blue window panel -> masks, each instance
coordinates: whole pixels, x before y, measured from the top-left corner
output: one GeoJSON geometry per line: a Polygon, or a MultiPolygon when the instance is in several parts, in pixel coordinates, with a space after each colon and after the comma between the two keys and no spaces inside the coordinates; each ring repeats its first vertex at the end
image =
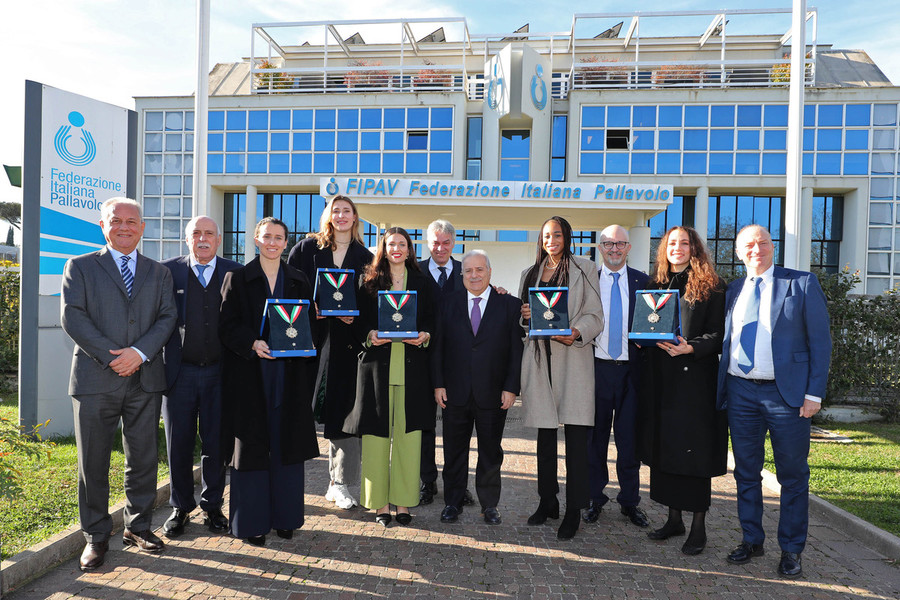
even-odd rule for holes
{"type": "Polygon", "coordinates": [[[423,173],[427,172],[427,160],[428,156],[427,153],[408,153],[406,157],[406,173],[423,173]]]}
{"type": "Polygon", "coordinates": [[[296,153],[291,155],[291,173],[310,173],[312,164],[312,154],[306,153],[298,154],[296,153]]]}
{"type": "Polygon", "coordinates": [[[315,132],[314,143],[314,149],[317,151],[333,151],[335,148],[335,133],[332,131],[317,131],[315,132]]]}
{"type": "Polygon", "coordinates": [[[684,116],[684,125],[687,127],[708,127],[708,106],[686,106],[684,116]]]}
{"type": "Polygon", "coordinates": [[[580,159],[581,174],[603,174],[603,153],[582,153],[580,159]]]}
{"type": "Polygon", "coordinates": [[[604,130],[594,129],[587,129],[581,131],[581,150],[604,150],[604,130]]]}
{"type": "Polygon", "coordinates": [[[683,173],[688,174],[705,174],[707,170],[707,155],[704,153],[685,153],[683,156],[683,173]]]}
{"type": "Polygon", "coordinates": [[[734,153],[729,153],[711,152],[709,156],[709,174],[733,174],[734,170],[733,164],[734,162],[734,153]]]}
{"type": "Polygon", "coordinates": [[[582,127],[603,127],[605,124],[605,107],[601,106],[582,106],[582,127]]]}
{"type": "Polygon", "coordinates": [[[742,153],[740,152],[736,154],[735,165],[735,174],[759,174],[760,153],[742,153]]]}
{"type": "Polygon", "coordinates": [[[870,126],[870,119],[871,105],[865,104],[848,104],[846,107],[845,122],[846,126],[870,126]]]}
{"type": "Polygon", "coordinates": [[[336,173],[357,173],[358,154],[354,153],[339,153],[337,156],[337,162],[336,173]]]}
{"type": "Polygon", "coordinates": [[[249,154],[247,162],[247,173],[266,173],[267,171],[268,154],[249,154]]]}
{"type": "Polygon", "coordinates": [[[358,131],[354,130],[355,131],[339,131],[337,135],[337,149],[340,151],[354,151],[358,150],[358,131]]]}
{"type": "Polygon", "coordinates": [[[529,159],[501,159],[500,170],[500,180],[507,181],[525,181],[529,179],[529,159]]]}
{"type": "Polygon", "coordinates": [[[389,109],[384,109],[384,128],[388,129],[405,128],[406,125],[405,120],[405,109],[401,108],[391,108],[389,109]]]}
{"type": "Polygon", "coordinates": [[[658,153],[657,158],[657,174],[676,174],[680,173],[681,157],[681,153],[658,153]]]}
{"type": "Polygon", "coordinates": [[[225,154],[225,173],[245,173],[245,154],[225,154]]]}
{"type": "Polygon", "coordinates": [[[875,104],[873,110],[873,126],[892,126],[897,124],[897,104],[875,104]]]}
{"type": "Polygon", "coordinates": [[[383,158],[383,173],[403,173],[403,165],[404,155],[401,153],[384,153],[383,158]]]}
{"type": "Polygon", "coordinates": [[[428,108],[411,108],[407,110],[407,128],[412,129],[424,129],[428,127],[428,108]]]}
{"type": "MultiPolygon", "coordinates": [[[[681,147],[681,131],[659,131],[659,141],[658,148],[661,150],[679,150],[681,147]]],[[[661,109],[665,107],[661,107],[661,109]]]]}
{"type": "Polygon", "coordinates": [[[739,105],[737,112],[737,121],[738,127],[758,127],[761,125],[762,107],[761,105],[739,105]]]}
{"type": "Polygon", "coordinates": [[[288,173],[290,165],[290,155],[286,153],[279,154],[269,154],[269,173],[288,173]]]}
{"type": "Polygon", "coordinates": [[[450,174],[452,167],[452,154],[450,153],[438,152],[440,153],[431,153],[430,158],[429,173],[433,173],[450,174]]]}
{"type": "Polygon", "coordinates": [[[686,129],[684,132],[684,150],[707,150],[707,130],[703,129],[686,129]]]}
{"type": "Polygon", "coordinates": [[[624,174],[628,173],[628,162],[629,154],[625,153],[608,153],[606,157],[606,167],[605,172],[609,174],[624,174]]]}
{"type": "Polygon", "coordinates": [[[323,154],[315,154],[313,163],[314,167],[314,173],[319,174],[329,174],[334,172],[334,161],[335,155],[332,153],[325,153],[323,154]]]}
{"type": "Polygon", "coordinates": [[[764,153],[762,157],[762,175],[782,175],[786,174],[786,153],[764,153]]]}
{"type": "Polygon", "coordinates": [[[452,130],[439,130],[430,132],[430,150],[444,150],[448,151],[452,150],[452,130]]]}
{"type": "Polygon", "coordinates": [[[816,159],[816,175],[839,175],[841,170],[841,154],[837,153],[818,153],[816,159]]]}
{"type": "Polygon", "coordinates": [[[211,131],[219,131],[224,129],[224,111],[210,111],[208,115],[208,129],[211,131]]]}
{"type": "Polygon", "coordinates": [[[163,112],[146,112],[145,129],[147,131],[163,131],[163,112]]]}
{"type": "Polygon", "coordinates": [[[207,148],[209,152],[219,152],[223,150],[223,134],[219,133],[209,133],[207,143],[207,148]]]}
{"type": "Polygon", "coordinates": [[[833,126],[838,127],[843,125],[843,105],[818,105],[818,126],[833,126]]]}
{"type": "Polygon", "coordinates": [[[268,122],[269,118],[268,111],[264,110],[255,110],[253,111],[249,111],[248,129],[253,130],[263,130],[268,129],[268,122]]]}
{"type": "Polygon", "coordinates": [[[307,151],[311,150],[312,134],[308,132],[306,133],[293,133],[293,151],[307,151]]]}
{"type": "Polygon", "coordinates": [[[804,153],[803,156],[802,166],[802,170],[804,175],[813,175],[814,153],[804,153]]]}
{"type": "Polygon", "coordinates": [[[384,150],[404,150],[404,132],[384,132],[384,150]]]}
{"type": "Polygon", "coordinates": [[[336,111],[333,109],[315,109],[315,129],[334,129],[335,127],[336,111]]]}
{"type": "Polygon", "coordinates": [[[185,131],[194,131],[194,115],[193,111],[187,111],[185,114],[185,122],[184,127],[185,131]]]}
{"type": "Polygon", "coordinates": [[[182,151],[182,133],[176,133],[174,134],[165,134],[165,141],[166,151],[182,151]]]}
{"type": "Polygon", "coordinates": [[[817,137],[817,150],[841,151],[842,131],[839,129],[819,129],[817,137]]]}
{"type": "Polygon", "coordinates": [[[765,127],[787,127],[788,121],[788,105],[766,105],[764,112],[764,123],[765,127]]]}
{"type": "Polygon", "coordinates": [[[810,151],[815,149],[815,129],[803,129],[803,150],[808,150],[810,151]]]}
{"type": "Polygon", "coordinates": [[[381,153],[361,153],[359,161],[359,169],[360,173],[379,173],[381,170],[381,153]]]}
{"type": "Polygon", "coordinates": [[[766,130],[764,133],[764,149],[769,150],[782,150],[786,149],[786,131],[782,130],[766,130]]]}
{"type": "Polygon", "coordinates": [[[226,151],[231,152],[238,152],[246,150],[246,133],[242,132],[228,132],[226,135],[226,151]]]}
{"type": "Polygon", "coordinates": [[[435,107],[431,109],[431,128],[451,128],[453,124],[453,109],[450,107],[435,107]]]}
{"type": "Polygon", "coordinates": [[[226,127],[228,131],[246,130],[246,111],[228,111],[226,117],[226,127]]]}
{"type": "MultiPolygon", "coordinates": [[[[717,130],[715,129],[710,131],[709,150],[734,150],[734,129],[717,130]]],[[[702,148],[692,148],[695,149],[704,149],[702,148]]]]}
{"type": "Polygon", "coordinates": [[[382,122],[382,113],[381,109],[372,109],[361,109],[360,114],[360,127],[363,129],[380,129],[382,122]]]}
{"type": "Polygon", "coordinates": [[[682,127],[682,106],[659,106],[659,127],[682,127]]]}
{"type": "Polygon", "coordinates": [[[527,242],[527,232],[519,230],[501,230],[497,232],[497,241],[516,242],[527,242]]]}
{"type": "Polygon", "coordinates": [[[424,135],[417,132],[409,132],[407,139],[407,150],[428,150],[428,135],[426,132],[424,135]]]}
{"type": "Polygon", "coordinates": [[[147,174],[162,174],[162,155],[158,154],[145,154],[144,173],[147,174]]]}
{"type": "Polygon", "coordinates": [[[738,150],[759,150],[759,130],[738,130],[737,145],[738,150]]]}
{"type": "Polygon", "coordinates": [[[811,127],[815,126],[815,121],[816,105],[805,105],[803,112],[803,127],[811,127]]]}
{"type": "Polygon", "coordinates": [[[310,109],[305,109],[301,110],[292,110],[292,125],[293,129],[304,130],[312,129],[313,117],[313,111],[310,109]]]}
{"type": "Polygon", "coordinates": [[[654,143],[655,141],[654,131],[650,130],[638,130],[633,132],[632,141],[632,150],[653,150],[655,147],[654,143]]]}
{"type": "Polygon", "coordinates": [[[868,130],[846,130],[845,135],[845,150],[869,150],[868,139],[868,130]]]}
{"type": "Polygon", "coordinates": [[[361,150],[381,150],[381,136],[380,132],[363,131],[360,135],[361,137],[360,142],[361,150]]]}
{"type": "Polygon", "coordinates": [[[565,181],[566,175],[566,158],[553,158],[551,161],[551,181],[565,181]]]}
{"type": "Polygon", "coordinates": [[[223,154],[208,154],[207,161],[207,172],[210,173],[220,174],[223,170],[223,154]]]}
{"type": "Polygon", "coordinates": [[[338,129],[357,129],[359,125],[359,109],[340,109],[338,112],[338,121],[337,125],[338,129]]]}
{"type": "Polygon", "coordinates": [[[638,127],[654,127],[656,124],[656,106],[635,106],[633,109],[633,126],[638,127]]]}
{"type": "Polygon", "coordinates": [[[268,151],[268,134],[265,132],[250,132],[248,135],[248,150],[252,152],[264,152],[268,151]]]}
{"type": "Polygon", "coordinates": [[[270,114],[270,129],[276,130],[283,129],[290,129],[290,110],[273,110],[270,114]]]}
{"type": "Polygon", "coordinates": [[[864,175],[868,174],[868,154],[864,153],[847,153],[843,155],[843,175],[864,175]]]}
{"type": "Polygon", "coordinates": [[[734,118],[735,108],[733,105],[723,106],[714,106],[716,105],[710,107],[710,123],[712,127],[734,127],[734,118]]]}
{"type": "Polygon", "coordinates": [[[561,158],[566,156],[567,132],[567,121],[568,117],[565,115],[555,115],[552,122],[551,139],[551,157],[561,158]]]}
{"type": "Polygon", "coordinates": [[[270,149],[273,151],[290,151],[290,134],[285,132],[283,133],[274,133],[270,134],[270,149]]]}
{"type": "Polygon", "coordinates": [[[630,127],[631,123],[630,115],[631,107],[629,106],[608,106],[607,127],[630,127]]]}
{"type": "Polygon", "coordinates": [[[631,156],[631,173],[636,174],[653,174],[654,162],[655,155],[651,153],[633,153],[631,156]]]}

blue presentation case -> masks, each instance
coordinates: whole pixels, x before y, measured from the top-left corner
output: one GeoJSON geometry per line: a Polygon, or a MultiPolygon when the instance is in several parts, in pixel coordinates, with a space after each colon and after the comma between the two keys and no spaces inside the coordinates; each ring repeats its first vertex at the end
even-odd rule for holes
{"type": "Polygon", "coordinates": [[[313,296],[316,301],[318,314],[324,316],[359,316],[357,305],[355,271],[351,269],[334,269],[318,268],[317,272],[314,292],[313,296]],[[342,275],[348,275],[339,289],[335,289],[327,279],[325,274],[330,274],[339,280],[342,275]],[[343,297],[339,300],[334,298],[334,294],[339,291],[343,297]]]}
{"type": "Polygon", "coordinates": [[[393,291],[378,291],[377,307],[378,315],[378,337],[383,338],[412,339],[418,337],[417,324],[417,292],[408,290],[393,291]],[[406,299],[398,311],[389,301],[389,297],[394,298],[394,302],[398,305],[406,299]],[[395,315],[400,315],[399,321],[395,315]]]}
{"type": "Polygon", "coordinates": [[[567,336],[573,334],[570,325],[568,311],[568,287],[529,287],[528,292],[528,300],[531,311],[530,327],[528,333],[529,337],[567,336]],[[554,297],[556,293],[560,294],[556,302],[552,307],[548,307],[539,300],[539,294],[543,294],[544,298],[550,299],[554,297]],[[545,313],[553,313],[549,319],[545,313]]]}
{"type": "Polygon", "coordinates": [[[631,330],[628,335],[628,339],[645,347],[660,342],[678,343],[678,337],[682,332],[680,306],[680,295],[677,289],[658,289],[654,290],[636,290],[634,301],[634,312],[631,330]],[[654,311],[645,298],[646,294],[655,305],[663,301],[667,294],[669,295],[663,306],[654,311]],[[658,316],[658,320],[651,321],[651,315],[655,312],[658,316]]]}
{"type": "Polygon", "coordinates": [[[272,357],[315,357],[317,353],[312,340],[309,315],[310,309],[310,301],[303,299],[283,299],[271,298],[266,300],[264,308],[260,332],[261,337],[268,321],[269,325],[269,335],[267,341],[272,357]],[[300,310],[295,321],[289,324],[277,313],[276,306],[280,306],[290,313],[295,307],[299,306],[300,310]],[[289,335],[290,329],[294,332],[293,336],[289,335]]]}

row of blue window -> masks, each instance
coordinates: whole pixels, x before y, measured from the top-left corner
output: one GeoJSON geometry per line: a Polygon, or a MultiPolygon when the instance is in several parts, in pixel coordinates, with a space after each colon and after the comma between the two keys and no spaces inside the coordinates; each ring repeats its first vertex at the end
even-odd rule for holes
{"type": "MultiPolygon", "coordinates": [[[[742,153],[719,152],[703,153],[637,153],[612,152],[608,153],[585,153],[581,155],[580,171],[582,175],[617,174],[746,174],[785,175],[787,153],[761,153],[756,152],[742,153]]],[[[803,175],[865,175],[869,173],[868,154],[820,153],[816,155],[805,153],[803,157],[803,175]]]]}
{"type": "Polygon", "coordinates": [[[322,131],[293,133],[283,132],[232,132],[208,134],[208,152],[243,152],[315,151],[319,152],[336,151],[419,150],[446,151],[452,150],[452,130],[435,130],[421,133],[398,131],[322,131]]]}
{"type": "Polygon", "coordinates": [[[303,153],[239,154],[218,154],[212,153],[208,154],[207,172],[213,174],[270,173],[327,174],[336,173],[347,174],[359,173],[420,174],[450,174],[452,169],[452,154],[448,152],[428,153],[421,152],[399,153],[303,153]]]}
{"type": "MultiPolygon", "coordinates": [[[[646,130],[639,129],[631,131],[631,150],[715,150],[719,151],[732,150],[785,150],[787,131],[782,129],[770,130],[700,129],[670,130],[646,130]]],[[[803,149],[811,151],[869,150],[869,130],[861,129],[847,130],[835,129],[821,130],[805,129],[803,136],[803,149]]],[[[606,129],[583,129],[581,133],[581,151],[601,151],[606,149],[606,129]]],[[[893,149],[893,130],[889,139],[886,135],[880,144],[885,145],[890,144],[889,149],[893,149]]]]}

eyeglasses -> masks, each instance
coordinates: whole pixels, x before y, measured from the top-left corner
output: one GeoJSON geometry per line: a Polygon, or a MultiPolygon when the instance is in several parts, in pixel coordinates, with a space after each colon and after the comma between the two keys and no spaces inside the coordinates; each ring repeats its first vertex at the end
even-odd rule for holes
{"type": "Polygon", "coordinates": [[[625,241],[615,241],[617,242],[609,241],[604,241],[599,243],[605,250],[610,250],[614,247],[620,250],[624,249],[628,246],[629,242],[625,241]]]}

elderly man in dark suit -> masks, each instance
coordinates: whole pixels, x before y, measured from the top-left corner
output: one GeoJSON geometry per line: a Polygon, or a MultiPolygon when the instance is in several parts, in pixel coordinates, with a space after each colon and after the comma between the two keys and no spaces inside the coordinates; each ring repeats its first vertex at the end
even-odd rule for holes
{"type": "Polygon", "coordinates": [[[201,491],[200,508],[205,514],[204,520],[210,531],[223,534],[229,530],[229,522],[222,512],[226,461],[222,454],[221,430],[222,425],[221,372],[220,366],[221,346],[218,334],[219,310],[221,303],[221,288],[225,274],[240,267],[240,263],[215,256],[221,240],[219,225],[208,216],[197,216],[190,220],[185,230],[185,239],[190,254],[166,260],[162,263],[172,274],[175,300],[178,311],[177,325],[164,350],[167,391],[162,406],[171,481],[169,501],[174,510],[162,528],[166,536],[172,538],[182,534],[192,512],[197,506],[194,496],[193,455],[198,426],[201,440],[201,491]]]}
{"type": "Polygon", "coordinates": [[[614,431],[617,454],[616,470],[620,490],[617,497],[621,513],[637,526],[648,527],[649,521],[640,506],[639,481],[640,463],[636,455],[637,388],[639,383],[640,361],[638,348],[628,342],[628,334],[633,317],[635,292],[646,287],[649,276],[626,265],[626,259],[631,247],[627,230],[618,225],[610,225],[601,232],[598,246],[603,262],[599,275],[600,289],[606,327],[596,339],[594,351],[595,393],[595,424],[588,433],[588,451],[590,502],[582,517],[585,522],[596,522],[603,506],[610,500],[604,491],[610,479],[607,463],[610,429],[614,431]]]}
{"type": "Polygon", "coordinates": [[[139,254],[136,249],[144,229],[140,204],[128,198],[112,198],[102,204],[100,224],[108,244],[98,251],[70,259],[65,266],[62,285],[62,327],[75,343],[69,388],[72,395],[79,470],[79,520],[87,542],[80,559],[80,569],[90,572],[103,564],[113,523],[108,511],[110,459],[114,438],[121,419],[126,461],[125,482],[124,544],[154,554],[164,550],[164,544],[151,530],[151,515],[156,493],[158,440],[161,394],[166,388],[162,348],[174,329],[177,314],[172,288],[172,276],[162,265],[139,254]]]}
{"type": "Polygon", "coordinates": [[[456,522],[463,506],[467,479],[469,447],[474,424],[478,441],[478,459],[476,469],[476,489],[485,523],[498,525],[502,519],[497,508],[501,490],[501,469],[503,458],[501,443],[507,413],[519,392],[523,342],[519,321],[521,302],[515,297],[499,294],[490,286],[491,270],[488,257],[482,250],[472,250],[461,260],[465,290],[460,290],[447,297],[442,307],[432,352],[432,375],[436,401],[443,411],[444,467],[443,471],[445,507],[440,515],[443,523],[456,522]]]}
{"type": "Polygon", "coordinates": [[[781,576],[791,578],[802,575],[801,554],[805,547],[808,529],[810,420],[819,410],[825,394],[831,354],[831,342],[826,300],[817,278],[811,273],[774,266],[774,248],[769,232],[759,225],[750,225],[740,231],[735,242],[735,253],[746,265],[747,277],[731,282],[726,291],[726,323],[718,386],[718,407],[727,409],[735,462],[734,475],[737,487],[738,515],[742,530],[742,541],[727,557],[728,562],[740,564],[762,555],[765,533],[762,527],[763,500],[761,486],[765,435],[770,432],[777,476],[781,488],[778,539],[782,554],[777,570],[781,576]]]}

